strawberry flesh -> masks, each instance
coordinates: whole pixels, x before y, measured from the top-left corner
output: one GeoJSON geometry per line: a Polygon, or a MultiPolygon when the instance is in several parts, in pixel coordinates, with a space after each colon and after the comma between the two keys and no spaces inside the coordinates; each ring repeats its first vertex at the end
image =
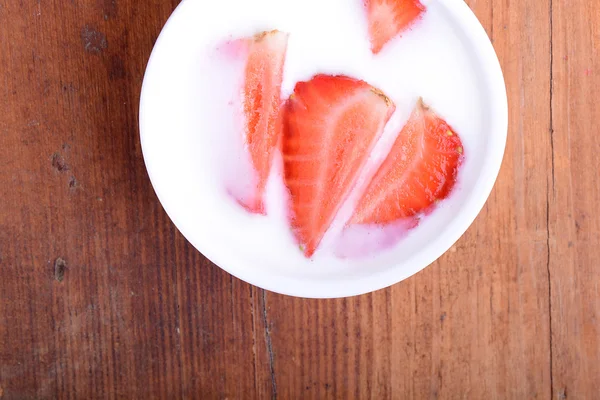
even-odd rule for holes
{"type": "Polygon", "coordinates": [[[298,241],[307,258],[313,255],[342,204],[355,185],[359,173],[367,160],[374,145],[380,136],[395,107],[391,100],[380,91],[363,81],[343,76],[317,75],[307,82],[299,82],[287,103],[284,115],[284,129],[282,145],[285,183],[291,196],[291,225],[298,241]]]}
{"type": "Polygon", "coordinates": [[[254,179],[250,192],[238,197],[238,202],[244,206],[247,210],[254,213],[265,214],[264,194],[273,161],[273,157],[280,140],[282,129],[282,111],[281,88],[285,57],[287,48],[288,34],[276,30],[258,34],[251,38],[243,40],[247,46],[247,57],[243,90],[243,112],[245,124],[244,140],[254,171],[254,179]]]}
{"type": "Polygon", "coordinates": [[[371,44],[371,49],[374,54],[379,53],[386,44],[392,39],[407,29],[420,18],[427,8],[418,0],[363,0],[366,9],[368,21],[368,27],[371,44]]]}
{"type": "Polygon", "coordinates": [[[406,124],[400,133],[388,155],[381,165],[359,201],[349,224],[372,224],[383,225],[428,212],[441,200],[447,197],[455,185],[458,172],[464,156],[463,145],[458,135],[447,123],[423,103],[420,99],[406,124]]]}

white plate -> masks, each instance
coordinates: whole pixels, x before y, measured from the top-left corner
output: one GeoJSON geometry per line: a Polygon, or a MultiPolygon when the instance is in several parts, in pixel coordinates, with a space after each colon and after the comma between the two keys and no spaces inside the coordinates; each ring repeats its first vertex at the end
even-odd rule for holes
{"type": "Polygon", "coordinates": [[[429,0],[425,17],[413,30],[396,39],[377,57],[370,56],[365,22],[360,9],[361,0],[224,0],[217,2],[185,0],[178,7],[168,21],[156,43],[145,74],[140,105],[140,133],[145,162],[154,188],[165,210],[183,235],[212,262],[244,281],[272,291],[295,296],[323,298],[357,295],[386,287],[413,275],[437,259],[457,241],[479,213],[491,191],[501,165],[507,134],[507,101],[503,76],[494,50],[483,28],[462,0],[429,0]],[[466,156],[455,192],[439,208],[393,248],[368,257],[341,260],[325,250],[309,260],[301,254],[282,216],[284,210],[274,210],[269,217],[251,216],[225,195],[219,181],[220,162],[226,158],[223,135],[231,121],[214,113],[214,106],[228,98],[219,88],[227,85],[210,60],[216,45],[227,39],[249,35],[266,29],[279,29],[291,33],[283,85],[284,96],[289,94],[295,82],[322,71],[348,74],[378,86],[394,100],[398,109],[391,129],[398,130],[408,115],[417,96],[421,96],[457,130],[464,142],[466,156]]]}

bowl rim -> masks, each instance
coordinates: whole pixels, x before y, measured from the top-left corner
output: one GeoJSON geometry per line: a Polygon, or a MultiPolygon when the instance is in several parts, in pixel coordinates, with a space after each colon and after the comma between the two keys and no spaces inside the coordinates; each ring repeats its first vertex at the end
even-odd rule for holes
{"type": "Polygon", "coordinates": [[[177,19],[191,0],[183,0],[175,9],[165,24],[155,44],[146,67],[140,96],[139,115],[139,130],[143,159],[153,188],[163,208],[176,227],[189,242],[210,261],[230,274],[248,283],[273,292],[302,298],[334,298],[349,297],[368,293],[391,286],[419,272],[434,262],[451,248],[469,228],[483,208],[493,188],[500,171],[505,150],[508,131],[508,103],[505,82],[499,60],[491,42],[476,16],[463,0],[438,0],[461,26],[472,44],[489,86],[489,97],[492,121],[497,121],[491,126],[489,147],[493,149],[479,176],[477,186],[477,197],[470,196],[470,207],[464,208],[456,218],[458,222],[454,230],[437,240],[435,250],[419,256],[417,261],[403,268],[392,268],[361,280],[341,280],[335,284],[310,281],[310,285],[303,285],[297,280],[282,276],[265,278],[252,273],[252,268],[247,268],[243,261],[238,259],[230,252],[217,251],[206,244],[210,240],[198,241],[190,240],[191,235],[185,227],[184,216],[178,215],[175,209],[165,202],[165,198],[158,184],[154,171],[156,163],[148,156],[148,144],[144,137],[146,114],[145,110],[148,72],[153,64],[156,52],[163,42],[163,34],[177,19]]]}

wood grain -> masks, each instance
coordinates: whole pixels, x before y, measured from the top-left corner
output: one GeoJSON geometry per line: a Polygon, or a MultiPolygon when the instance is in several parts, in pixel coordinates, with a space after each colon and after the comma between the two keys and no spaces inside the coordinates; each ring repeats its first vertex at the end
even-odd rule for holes
{"type": "Polygon", "coordinates": [[[99,0],[78,2],[0,0],[0,399],[186,398],[229,399],[261,398],[452,399],[595,398],[600,392],[600,273],[597,267],[600,220],[595,208],[600,202],[600,144],[595,123],[600,117],[600,106],[594,95],[599,83],[600,7],[586,0],[560,1],[467,0],[496,46],[506,79],[509,101],[510,130],[502,172],[487,205],[464,237],[441,259],[417,275],[393,287],[363,296],[336,300],[305,300],[269,293],[232,278],[196,252],[174,228],[155,197],[144,168],[137,131],[137,109],[144,68],[157,35],[178,1],[99,0]]]}
{"type": "Polygon", "coordinates": [[[552,138],[553,160],[549,194],[550,261],[551,293],[553,390],[557,397],[582,398],[597,397],[600,392],[600,276],[598,266],[600,235],[600,218],[596,210],[600,202],[600,155],[600,142],[596,121],[600,116],[600,105],[597,101],[597,89],[600,84],[600,8],[595,4],[579,0],[567,3],[555,1],[552,10],[552,138]]]}

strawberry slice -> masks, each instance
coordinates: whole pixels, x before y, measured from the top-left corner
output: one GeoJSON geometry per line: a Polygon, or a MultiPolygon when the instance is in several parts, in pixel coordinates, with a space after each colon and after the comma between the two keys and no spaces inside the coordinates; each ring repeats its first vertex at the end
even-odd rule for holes
{"type": "Polygon", "coordinates": [[[371,43],[372,52],[376,54],[380,52],[385,44],[402,32],[409,28],[414,22],[418,20],[426,9],[424,5],[418,0],[363,0],[367,12],[368,22],[368,27],[371,43]]]}
{"type": "Polygon", "coordinates": [[[458,171],[463,159],[463,145],[455,131],[419,99],[408,121],[400,133],[391,150],[364,193],[349,224],[375,224],[384,225],[428,211],[439,201],[447,197],[455,185],[458,171]]]}
{"type": "Polygon", "coordinates": [[[247,47],[247,57],[243,90],[243,111],[245,122],[245,142],[255,174],[249,193],[239,197],[238,201],[251,212],[265,214],[263,196],[273,160],[274,152],[280,140],[282,127],[281,111],[282,107],[281,90],[285,57],[287,48],[288,34],[276,30],[268,32],[263,32],[245,40],[247,47]]]}
{"type": "Polygon", "coordinates": [[[312,256],[333,220],[339,208],[355,185],[358,175],[395,108],[391,100],[380,91],[363,81],[343,76],[317,75],[307,82],[298,82],[286,108],[282,148],[285,182],[290,192],[292,213],[291,224],[298,241],[307,257],[312,256]]]}

